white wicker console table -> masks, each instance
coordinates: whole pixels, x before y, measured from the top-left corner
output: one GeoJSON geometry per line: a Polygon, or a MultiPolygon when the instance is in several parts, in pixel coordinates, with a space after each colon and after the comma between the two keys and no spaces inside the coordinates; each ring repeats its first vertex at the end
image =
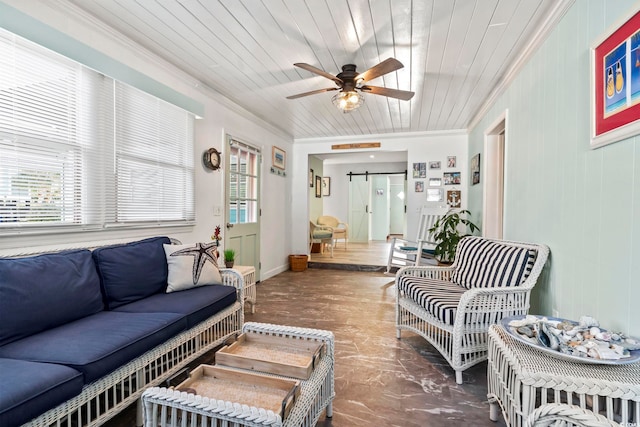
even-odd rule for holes
{"type": "Polygon", "coordinates": [[[244,294],[245,302],[251,304],[251,314],[255,313],[255,305],[257,300],[256,291],[256,281],[255,266],[246,266],[234,265],[233,269],[239,272],[243,276],[244,282],[244,294]]]}
{"type": "Polygon", "coordinates": [[[520,427],[525,425],[526,419],[536,408],[549,403],[566,403],[587,409],[617,422],[624,426],[638,426],[640,422],[640,363],[621,365],[602,365],[572,362],[552,357],[514,339],[502,326],[494,325],[489,328],[488,355],[488,396],[490,404],[490,419],[496,421],[499,415],[500,406],[507,425],[520,427]]]}
{"type": "MultiPolygon", "coordinates": [[[[301,381],[301,392],[289,414],[285,420],[271,411],[198,396],[165,388],[155,387],[146,390],[142,396],[145,427],[165,426],[170,427],[187,426],[216,426],[283,427],[314,426],[325,409],[327,417],[332,417],[332,403],[334,396],[334,337],[331,331],[257,323],[244,323],[243,332],[256,332],[261,334],[305,340],[322,341],[326,343],[326,353],[315,367],[308,380],[301,381]]],[[[274,375],[274,377],[287,378],[274,375]]]]}

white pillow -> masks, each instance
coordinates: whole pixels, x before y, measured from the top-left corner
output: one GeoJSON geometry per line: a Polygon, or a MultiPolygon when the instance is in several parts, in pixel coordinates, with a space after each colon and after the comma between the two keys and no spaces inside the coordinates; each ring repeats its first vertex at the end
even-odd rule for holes
{"type": "Polygon", "coordinates": [[[217,264],[218,254],[216,243],[200,243],[180,245],[163,244],[168,266],[168,282],[167,293],[184,290],[199,286],[205,285],[222,284],[222,278],[217,264]]]}

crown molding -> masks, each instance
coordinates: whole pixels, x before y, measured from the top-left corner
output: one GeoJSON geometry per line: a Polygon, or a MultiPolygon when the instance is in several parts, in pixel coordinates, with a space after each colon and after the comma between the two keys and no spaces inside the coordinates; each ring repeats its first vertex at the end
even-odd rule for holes
{"type": "Polygon", "coordinates": [[[537,32],[533,36],[530,43],[523,49],[522,53],[514,62],[503,76],[473,117],[467,126],[469,132],[480,122],[497,100],[506,90],[529,60],[537,51],[567,12],[575,2],[575,0],[560,0],[555,6],[553,10],[547,17],[537,32]]]}

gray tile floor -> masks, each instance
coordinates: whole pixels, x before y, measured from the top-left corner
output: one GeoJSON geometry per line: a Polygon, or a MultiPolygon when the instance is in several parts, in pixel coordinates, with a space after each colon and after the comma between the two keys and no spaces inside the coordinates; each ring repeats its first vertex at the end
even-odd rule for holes
{"type": "MultiPolygon", "coordinates": [[[[256,314],[245,311],[245,321],[252,321],[326,329],[334,332],[336,340],[335,387],[334,413],[332,418],[321,416],[318,426],[391,426],[414,427],[447,426],[505,426],[504,421],[492,422],[488,419],[489,409],[486,399],[486,362],[464,372],[464,385],[456,385],[453,371],[435,349],[414,333],[403,332],[400,340],[396,339],[394,320],[394,300],[393,277],[381,273],[323,269],[314,268],[301,272],[285,272],[258,284],[256,314]]],[[[133,425],[135,411],[129,411],[108,422],[109,427],[133,425]]],[[[209,353],[197,362],[213,363],[213,355],[209,353]]]]}

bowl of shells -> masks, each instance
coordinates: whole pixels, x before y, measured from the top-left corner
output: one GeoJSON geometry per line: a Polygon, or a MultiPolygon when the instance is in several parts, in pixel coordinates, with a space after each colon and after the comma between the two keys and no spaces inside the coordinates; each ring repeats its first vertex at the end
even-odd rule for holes
{"type": "Polygon", "coordinates": [[[567,319],[534,315],[508,317],[501,320],[501,324],[512,337],[521,342],[557,358],[580,363],[586,363],[614,365],[634,363],[640,360],[640,340],[618,332],[611,332],[601,327],[597,320],[589,316],[583,316],[577,321],[567,319]]]}

